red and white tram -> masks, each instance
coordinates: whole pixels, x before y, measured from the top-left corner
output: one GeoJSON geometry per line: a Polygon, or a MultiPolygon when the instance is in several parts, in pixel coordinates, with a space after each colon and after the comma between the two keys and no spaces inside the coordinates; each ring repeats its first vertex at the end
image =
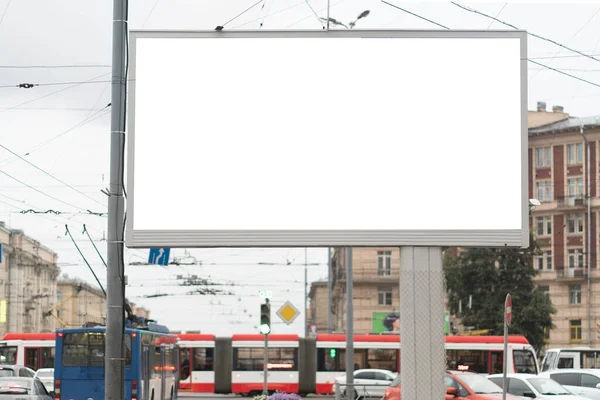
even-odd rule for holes
{"type": "Polygon", "coordinates": [[[0,363],[15,365],[23,365],[34,370],[41,368],[54,368],[55,342],[55,333],[6,333],[0,342],[0,363]]]}

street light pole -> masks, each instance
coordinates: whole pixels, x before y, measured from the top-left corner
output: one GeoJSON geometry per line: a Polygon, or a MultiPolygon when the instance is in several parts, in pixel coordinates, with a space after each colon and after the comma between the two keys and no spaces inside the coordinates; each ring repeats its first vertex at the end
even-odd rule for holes
{"type": "Polygon", "coordinates": [[[308,336],[308,317],[307,313],[308,307],[308,299],[307,286],[308,282],[307,269],[308,265],[307,260],[307,248],[305,248],[304,279],[304,316],[305,321],[304,326],[305,324],[304,337],[307,338],[308,336]]]}
{"type": "Polygon", "coordinates": [[[583,138],[587,148],[586,161],[586,167],[587,187],[586,191],[587,203],[587,227],[586,231],[587,241],[586,245],[587,277],[587,308],[588,330],[588,346],[592,346],[591,326],[592,322],[591,315],[591,181],[590,177],[591,167],[590,169],[591,163],[590,157],[591,153],[591,147],[589,142],[584,134],[584,128],[582,124],[580,128],[580,133],[583,138]]]}

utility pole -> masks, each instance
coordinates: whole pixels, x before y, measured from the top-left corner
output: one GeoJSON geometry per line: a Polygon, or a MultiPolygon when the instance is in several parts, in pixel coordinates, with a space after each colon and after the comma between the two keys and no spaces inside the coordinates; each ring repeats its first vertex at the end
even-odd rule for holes
{"type": "Polygon", "coordinates": [[[126,51],[128,8],[128,0],[113,0],[112,76],[111,111],[110,175],[108,206],[107,247],[107,315],[105,361],[105,400],[124,400],[124,317],[125,283],[123,258],[124,242],[124,187],[125,121],[125,112],[126,108],[125,99],[127,86],[125,61],[126,51]]]}
{"type": "Polygon", "coordinates": [[[580,133],[583,138],[587,148],[586,161],[586,167],[587,187],[586,191],[587,203],[587,224],[586,231],[587,235],[586,246],[587,279],[587,309],[588,331],[588,345],[592,347],[592,331],[591,324],[592,326],[591,309],[591,183],[590,174],[591,170],[590,155],[590,144],[585,135],[584,134],[584,128],[582,124],[580,127],[580,133]]]}

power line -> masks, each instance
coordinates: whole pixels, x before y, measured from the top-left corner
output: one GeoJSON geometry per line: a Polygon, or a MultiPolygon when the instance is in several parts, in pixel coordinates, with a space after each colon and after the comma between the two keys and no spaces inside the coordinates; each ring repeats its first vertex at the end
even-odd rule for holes
{"type": "Polygon", "coordinates": [[[223,24],[216,27],[215,30],[219,31],[223,29],[225,26],[239,17],[243,15],[262,2],[264,0],[260,0],[255,3],[228,21],[223,24]]]}
{"type": "Polygon", "coordinates": [[[325,27],[322,22],[317,13],[311,5],[309,0],[305,0],[306,3],[311,10],[313,14],[317,19],[317,20],[322,27],[324,30],[325,28],[325,27]]]}
{"type": "Polygon", "coordinates": [[[100,281],[95,273],[93,269],[81,251],[79,247],[72,236],[68,228],[68,225],[65,224],[66,231],[64,236],[68,235],[71,239],[74,245],[78,251],[80,255],[92,273],[96,281],[100,287],[106,298],[106,292],[100,281]]]}
{"type": "Polygon", "coordinates": [[[149,13],[145,19],[142,25],[142,29],[144,28],[148,20],[154,11],[154,10],[159,2],[161,0],[156,0],[154,4],[149,13]]]}
{"type": "MultiPolygon", "coordinates": [[[[546,38],[528,31],[526,31],[527,34],[542,40],[549,42],[567,50],[571,51],[580,55],[591,59],[600,62],[600,59],[594,57],[581,52],[577,50],[573,49],[551,39],[546,38]]],[[[512,28],[516,30],[521,30],[513,25],[474,9],[464,6],[453,1],[450,2],[458,7],[470,12],[489,18],[504,25],[512,28]]]]}
{"type": "Polygon", "coordinates": [[[2,170],[0,170],[0,173],[12,179],[33,190],[47,197],[66,205],[82,211],[89,211],[87,210],[82,208],[74,205],[70,203],[66,202],[46,193],[28,184],[9,174],[2,170]]]}
{"type": "Polygon", "coordinates": [[[11,3],[11,0],[8,0],[7,4],[3,12],[1,17],[0,18],[0,26],[1,26],[3,22],[8,9],[11,3]]]}
{"type": "Polygon", "coordinates": [[[94,81],[92,80],[98,79],[105,76],[110,75],[110,73],[106,73],[96,77],[90,79],[90,80],[78,83],[68,87],[60,89],[54,92],[49,93],[38,97],[21,103],[11,107],[6,108],[0,111],[0,113],[8,111],[36,101],[45,98],[62,92],[78,86],[84,83],[94,81]]]}
{"type": "MultiPolygon", "coordinates": [[[[26,156],[31,154],[32,152],[44,147],[62,136],[74,130],[95,120],[108,114],[108,112],[100,115],[99,114],[111,105],[110,104],[95,113],[90,117],[87,117],[80,122],[76,124],[70,128],[39,144],[35,146],[30,150],[25,153],[26,156]]],[[[6,165],[15,160],[15,159],[6,158],[6,159],[0,161],[0,164],[6,165]],[[9,161],[6,163],[4,162],[9,161]]]]}
{"type": "Polygon", "coordinates": [[[105,205],[97,200],[77,189],[71,185],[51,174],[45,170],[32,163],[16,153],[4,145],[0,143],[0,147],[1,147],[18,158],[39,171],[58,182],[89,199],[102,206],[105,207],[105,205]]]}
{"type": "Polygon", "coordinates": [[[77,64],[79,65],[73,64],[75,65],[0,65],[0,69],[57,69],[78,68],[110,68],[110,65],[102,64],[77,64]]]}
{"type": "MultiPolygon", "coordinates": [[[[600,84],[595,83],[591,81],[584,79],[549,66],[532,60],[526,57],[526,60],[535,64],[541,66],[545,68],[559,73],[572,78],[589,84],[600,88],[600,84]]],[[[451,29],[443,25],[414,13],[387,2],[385,0],[381,0],[382,2],[402,11],[410,14],[446,29],[451,29]]],[[[590,57],[600,62],[600,60],[594,58],[588,55],[581,53],[580,54],[586,57],[590,57]]],[[[485,15],[490,18],[495,18],[493,17],[489,16],[485,15]]],[[[464,7],[459,5],[459,7],[464,8],[464,7]]],[[[455,5],[457,3],[451,2],[455,5]]],[[[499,22],[503,23],[502,21],[498,20],[499,22]]],[[[526,32],[530,35],[532,33],[526,32]]],[[[571,51],[576,51],[575,49],[571,51]]]]}

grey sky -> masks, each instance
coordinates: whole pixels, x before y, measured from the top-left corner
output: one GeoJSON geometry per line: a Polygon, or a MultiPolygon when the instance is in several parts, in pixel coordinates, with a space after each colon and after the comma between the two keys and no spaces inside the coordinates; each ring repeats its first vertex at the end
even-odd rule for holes
{"type": "MultiPolygon", "coordinates": [[[[0,143],[56,177],[103,204],[107,202],[100,190],[108,185],[109,113],[101,110],[110,102],[110,73],[112,2],[17,0],[0,0],[0,16],[6,10],[0,30],[0,143]],[[101,83],[47,85],[26,89],[10,87],[21,83],[41,84],[88,81],[94,78],[101,83]],[[76,68],[6,68],[12,66],[52,66],[81,65],[76,68]],[[60,136],[90,116],[96,119],[60,136]],[[24,156],[29,151],[47,142],[44,146],[24,156]]],[[[188,250],[199,260],[214,265],[175,267],[128,267],[130,297],[159,293],[175,293],[184,289],[171,286],[177,274],[209,275],[220,283],[230,280],[247,286],[234,287],[235,296],[202,296],[142,298],[138,302],[148,305],[158,319],[177,329],[201,329],[207,332],[255,332],[260,288],[290,290],[276,294],[275,303],[290,299],[298,308],[302,308],[302,266],[257,266],[258,262],[286,263],[286,259],[294,260],[294,264],[304,262],[303,250],[250,250],[188,250]],[[218,317],[220,311],[234,315],[218,317]],[[191,315],[185,309],[195,310],[191,315]]],[[[88,280],[93,279],[65,232],[65,222],[104,282],[104,268],[87,238],[81,233],[84,222],[102,253],[106,248],[104,238],[106,218],[72,213],[105,212],[106,208],[17,159],[2,148],[0,152],[0,170],[76,208],[45,196],[0,173],[0,218],[58,252],[64,273],[88,280]],[[18,214],[20,209],[64,211],[65,215],[18,214]]],[[[600,4],[545,3],[463,3],[500,19],[590,54],[600,54],[600,4]]],[[[253,0],[139,0],[130,3],[130,28],[157,29],[212,29],[230,19],[257,1],[253,0]]],[[[560,104],[573,116],[599,115],[600,88],[530,64],[529,108],[534,109],[536,101],[546,101],[549,107],[560,104]]],[[[263,21],[262,29],[321,29],[320,23],[304,0],[266,0],[228,25],[226,29],[258,29],[263,21]]],[[[331,0],[331,16],[347,24],[366,8],[372,12],[356,25],[362,29],[441,29],[433,25],[375,0],[331,0]]],[[[481,16],[475,15],[446,2],[422,2],[390,1],[453,29],[510,29],[481,16]]],[[[600,63],[574,54],[549,43],[529,37],[529,57],[600,85],[600,63]]],[[[326,262],[326,250],[310,250],[307,262],[326,262]]],[[[309,267],[309,281],[326,277],[326,267],[309,267]]],[[[148,251],[127,251],[126,262],[146,260],[148,251]]],[[[309,2],[319,15],[325,18],[326,0],[313,0],[309,2]]],[[[277,324],[275,331],[302,332],[301,318],[289,329],[277,324]]],[[[432,112],[446,105],[437,103],[435,93],[431,93],[432,112]]],[[[182,256],[185,251],[177,249],[171,255],[182,256]]],[[[179,84],[177,74],[174,70],[172,83],[179,84]]],[[[164,190],[178,191],[165,182],[164,190]]],[[[325,67],[327,60],[314,59],[325,67]]],[[[368,78],[357,76],[357,83],[368,78]]],[[[373,195],[385,195],[383,190],[373,195]]]]}

